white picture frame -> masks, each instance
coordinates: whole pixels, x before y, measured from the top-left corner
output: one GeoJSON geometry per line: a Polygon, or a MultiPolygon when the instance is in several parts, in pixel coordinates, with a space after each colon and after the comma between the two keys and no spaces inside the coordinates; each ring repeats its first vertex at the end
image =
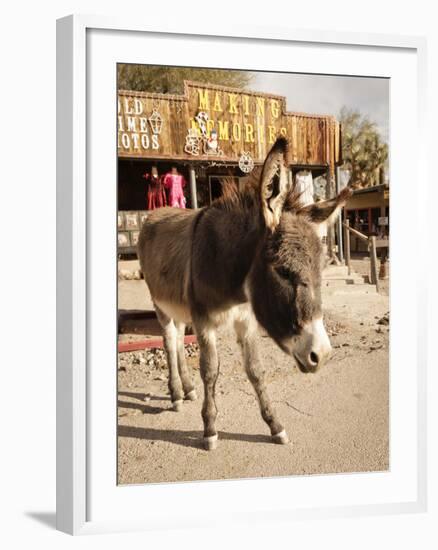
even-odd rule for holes
{"type": "MultiPolygon", "coordinates": [[[[426,305],[426,279],[420,268],[425,257],[425,223],[420,214],[426,195],[425,158],[425,40],[415,37],[357,34],[277,28],[251,28],[236,26],[225,32],[212,26],[201,32],[198,27],[179,29],[177,24],[159,28],[134,20],[89,16],[69,16],[57,22],[57,526],[59,530],[73,534],[160,528],[168,527],[170,517],[174,526],[210,526],[221,522],[311,518],[424,511],[426,507],[426,335],[425,316],[417,315],[426,305]],[[359,56],[356,75],[372,74],[393,77],[391,101],[391,174],[401,182],[408,178],[415,178],[419,192],[413,202],[401,185],[392,195],[392,272],[397,267],[403,244],[412,250],[412,266],[395,280],[391,293],[391,309],[399,307],[397,297],[406,279],[416,281],[415,290],[404,305],[404,311],[412,313],[416,337],[408,345],[405,340],[408,335],[400,320],[391,318],[391,364],[413,364],[412,370],[391,371],[391,459],[396,462],[398,445],[405,445],[404,465],[394,466],[384,482],[384,474],[357,474],[284,479],[243,481],[186,483],[116,488],[115,453],[102,466],[98,476],[94,465],[99,452],[109,451],[115,435],[113,427],[106,429],[105,422],[116,422],[108,407],[115,406],[112,381],[103,380],[101,387],[105,402],[97,405],[95,349],[116,327],[111,316],[97,332],[96,310],[99,306],[93,272],[96,268],[96,219],[113,225],[114,233],[108,236],[116,242],[115,211],[112,206],[115,178],[108,188],[109,201],[97,208],[94,183],[97,169],[110,170],[101,177],[110,182],[116,164],[115,142],[116,129],[115,60],[171,64],[176,55],[169,44],[190,45],[191,41],[203,46],[194,57],[187,56],[185,65],[204,65],[203,59],[212,59],[210,66],[229,66],[242,68],[243,58],[231,66],[226,53],[227,45],[236,43],[249,51],[257,47],[259,52],[297,47],[303,59],[326,47],[333,55],[333,68],[326,64],[326,72],[332,74],[352,74],[347,61],[352,51],[359,56]],[[302,484],[329,491],[338,486],[343,499],[302,499],[301,505],[283,495],[283,488],[291,482],[299,495],[302,484]],[[195,513],[197,503],[213,495],[219,507],[224,497],[246,508],[237,513],[232,507],[213,517],[195,513]],[[406,145],[399,116],[402,102],[407,112],[406,129],[417,144],[411,166],[400,165],[406,145]],[[105,113],[109,122],[104,142],[96,150],[90,117],[98,116],[97,110],[105,113]],[[95,55],[107,56],[99,66],[99,83],[111,82],[96,108],[95,55]],[[133,514],[146,493],[154,495],[155,509],[143,517],[133,514]],[[409,206],[414,236],[404,233],[400,223],[402,210],[409,206]],[[276,496],[276,503],[269,502],[264,506],[247,505],[260,492],[276,496]],[[207,49],[222,44],[224,52],[223,65],[216,65],[207,49]],[[155,48],[153,54],[137,48],[143,39],[160,43],[162,50],[155,48]],[[191,514],[177,513],[178,502],[186,501],[189,490],[191,514]],[[335,73],[336,57],[341,52],[345,57],[345,69],[335,73]],[[360,498],[347,500],[348,491],[356,482],[360,498]],[[378,59],[385,57],[388,68],[378,66],[378,59]],[[398,423],[398,414],[403,415],[403,428],[398,423]],[[404,342],[401,354],[395,342],[404,342]],[[101,426],[102,434],[96,436],[96,426],[101,426]],[[405,485],[400,481],[402,473],[407,476],[405,485]],[[99,451],[93,441],[99,437],[99,451]],[[113,52],[116,41],[118,54],[113,52]],[[238,488],[240,499],[233,491],[238,488]]],[[[103,268],[114,267],[109,256],[115,251],[103,241],[98,253],[103,268]]],[[[102,286],[101,292],[110,292],[117,276],[115,267],[110,283],[102,286]]],[[[281,59],[272,69],[287,70],[287,60],[281,59]]],[[[317,61],[300,69],[316,73],[317,61]]],[[[296,59],[288,70],[301,72],[296,59]]],[[[104,355],[111,358],[111,348],[104,355]]]]}

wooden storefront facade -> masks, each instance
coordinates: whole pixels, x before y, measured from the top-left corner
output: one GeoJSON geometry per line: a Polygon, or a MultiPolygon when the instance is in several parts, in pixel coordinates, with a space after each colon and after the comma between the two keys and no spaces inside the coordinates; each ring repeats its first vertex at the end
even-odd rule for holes
{"type": "MultiPolygon", "coordinates": [[[[287,112],[286,97],[185,81],[183,95],[161,94],[131,91],[118,91],[118,148],[119,230],[136,231],[126,227],[126,217],[131,213],[145,211],[147,181],[141,176],[155,166],[161,176],[175,166],[188,182],[185,192],[188,207],[204,206],[221,194],[221,183],[224,176],[234,176],[237,186],[258,165],[262,164],[277,136],[284,135],[289,139],[288,161],[291,177],[300,169],[310,170],[313,176],[325,175],[328,182],[334,180],[336,166],[342,162],[340,125],[334,117],[293,112],[287,112]]],[[[133,245],[136,235],[130,235],[127,240],[133,245]]],[[[327,191],[327,195],[333,192],[333,188],[327,191]]]]}
{"type": "MultiPolygon", "coordinates": [[[[345,218],[349,220],[349,226],[367,236],[375,236],[381,240],[389,238],[389,215],[390,217],[389,198],[390,193],[388,184],[383,184],[368,188],[355,190],[352,196],[348,201],[345,208],[345,218]]],[[[353,234],[351,237],[351,251],[366,253],[368,248],[365,243],[359,239],[353,234]]]]}

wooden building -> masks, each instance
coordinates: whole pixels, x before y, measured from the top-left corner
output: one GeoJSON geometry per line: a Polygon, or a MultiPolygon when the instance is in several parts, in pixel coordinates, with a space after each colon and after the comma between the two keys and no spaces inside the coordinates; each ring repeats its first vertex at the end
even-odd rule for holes
{"type": "Polygon", "coordinates": [[[288,161],[291,179],[298,170],[311,170],[313,178],[325,174],[327,181],[333,181],[336,166],[341,163],[341,127],[334,117],[292,112],[288,112],[285,97],[274,95],[186,81],[183,95],[176,95],[129,91],[118,91],[118,198],[120,247],[135,245],[137,230],[135,219],[140,223],[141,212],[146,209],[147,181],[142,176],[155,166],[161,176],[174,167],[184,176],[188,183],[185,191],[188,207],[198,207],[206,205],[220,195],[224,177],[233,176],[236,185],[240,185],[254,167],[263,163],[267,153],[278,135],[287,136],[290,144],[288,161]]]}
{"type": "MultiPolygon", "coordinates": [[[[345,218],[349,220],[349,226],[367,236],[375,236],[381,239],[389,237],[389,184],[382,184],[377,186],[361,189],[356,189],[346,205],[345,210],[345,218]]],[[[367,252],[366,244],[353,234],[351,236],[351,252],[367,252]]]]}

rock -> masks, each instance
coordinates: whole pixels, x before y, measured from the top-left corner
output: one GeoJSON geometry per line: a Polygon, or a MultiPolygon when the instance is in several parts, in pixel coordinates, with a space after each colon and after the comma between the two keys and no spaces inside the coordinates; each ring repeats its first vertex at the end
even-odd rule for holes
{"type": "Polygon", "coordinates": [[[136,270],[118,269],[118,279],[121,280],[139,280],[143,278],[141,270],[136,270]]]}
{"type": "Polygon", "coordinates": [[[379,319],[378,318],[377,324],[380,325],[389,325],[389,312],[387,312],[384,316],[379,319]]]}
{"type": "MultiPolygon", "coordinates": [[[[119,370],[124,367],[123,371],[132,366],[140,368],[141,373],[141,377],[155,370],[163,370],[167,371],[167,361],[165,352],[163,348],[152,348],[139,351],[118,353],[118,364],[119,370]]],[[[199,355],[199,346],[195,343],[193,344],[187,344],[185,347],[187,358],[197,358],[199,355]]]]}
{"type": "Polygon", "coordinates": [[[375,351],[383,348],[383,345],[372,345],[374,346],[370,346],[369,349],[370,353],[372,351],[375,351]]]}

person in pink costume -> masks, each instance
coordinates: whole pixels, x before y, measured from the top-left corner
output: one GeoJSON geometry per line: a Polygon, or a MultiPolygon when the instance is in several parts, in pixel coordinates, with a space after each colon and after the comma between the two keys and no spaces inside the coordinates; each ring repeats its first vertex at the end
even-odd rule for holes
{"type": "Polygon", "coordinates": [[[169,173],[165,174],[163,182],[164,186],[168,191],[168,205],[173,207],[186,208],[186,201],[184,196],[183,189],[185,187],[186,183],[185,177],[178,173],[177,169],[174,166],[169,173]]]}

